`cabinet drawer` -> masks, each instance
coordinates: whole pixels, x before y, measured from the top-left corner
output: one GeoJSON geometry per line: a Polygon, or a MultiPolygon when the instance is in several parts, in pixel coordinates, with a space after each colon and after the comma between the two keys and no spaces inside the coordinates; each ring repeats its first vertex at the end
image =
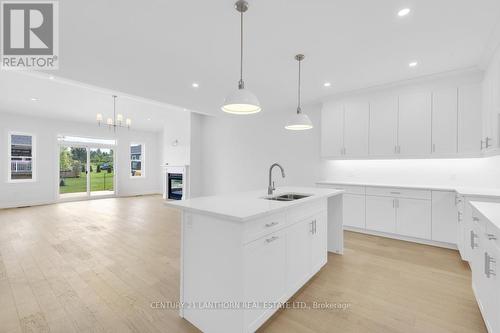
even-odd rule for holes
{"type": "Polygon", "coordinates": [[[431,190],[422,190],[402,188],[382,187],[366,187],[366,194],[369,195],[384,196],[388,196],[398,198],[407,198],[420,199],[431,200],[431,190]]]}
{"type": "Polygon", "coordinates": [[[278,213],[266,217],[251,221],[245,223],[244,232],[244,242],[247,243],[251,241],[271,233],[284,227],[286,222],[285,213],[278,213]]]}
{"type": "Polygon", "coordinates": [[[323,199],[317,200],[310,203],[304,204],[290,209],[287,214],[287,225],[291,225],[296,223],[307,218],[317,214],[327,209],[327,198],[323,199]]]}
{"type": "Polygon", "coordinates": [[[348,185],[338,184],[331,184],[325,185],[327,184],[322,184],[321,187],[334,189],[343,190],[348,194],[357,194],[364,195],[365,193],[365,186],[348,185]]]}

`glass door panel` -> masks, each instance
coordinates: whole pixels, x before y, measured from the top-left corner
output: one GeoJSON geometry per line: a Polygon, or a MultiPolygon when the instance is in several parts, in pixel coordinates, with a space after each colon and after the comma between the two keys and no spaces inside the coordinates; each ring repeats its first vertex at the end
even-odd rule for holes
{"type": "Polygon", "coordinates": [[[89,163],[90,193],[91,196],[106,195],[114,195],[114,150],[110,148],[90,148],[89,152],[90,164],[89,163]]]}
{"type": "Polygon", "coordinates": [[[87,196],[88,192],[87,171],[87,161],[88,157],[87,148],[83,147],[64,146],[60,146],[59,167],[59,192],[61,198],[66,198],[87,196]]]}

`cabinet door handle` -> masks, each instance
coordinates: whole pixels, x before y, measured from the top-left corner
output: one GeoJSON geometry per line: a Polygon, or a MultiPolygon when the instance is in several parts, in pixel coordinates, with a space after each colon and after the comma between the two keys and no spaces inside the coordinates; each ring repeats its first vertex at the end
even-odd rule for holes
{"type": "Polygon", "coordinates": [[[393,199],[393,208],[395,208],[395,199],[393,199]]]}
{"type": "Polygon", "coordinates": [[[390,192],[390,194],[400,195],[402,193],[398,192],[390,192]]]}
{"type": "Polygon", "coordinates": [[[485,253],[485,257],[484,268],[486,277],[489,278],[492,276],[496,276],[496,271],[491,268],[491,264],[496,262],[495,258],[491,257],[486,251],[485,253]]]}
{"type": "Polygon", "coordinates": [[[317,227],[316,220],[313,220],[313,230],[314,232],[312,233],[316,234],[317,232],[317,227]]]}
{"type": "Polygon", "coordinates": [[[271,227],[276,225],[280,223],[277,222],[273,222],[265,224],[265,227],[271,227]]]}
{"type": "Polygon", "coordinates": [[[492,139],[488,137],[486,137],[485,142],[485,148],[489,148],[491,146],[490,142],[492,139]]]}
{"type": "Polygon", "coordinates": [[[280,237],[274,236],[265,240],[267,243],[270,243],[278,239],[280,237]]]}
{"type": "Polygon", "coordinates": [[[489,241],[490,240],[497,240],[497,238],[495,234],[491,234],[487,233],[486,235],[489,241]]]}
{"type": "Polygon", "coordinates": [[[394,148],[394,153],[397,154],[397,145],[395,145],[394,148]]]}
{"type": "Polygon", "coordinates": [[[483,140],[481,140],[480,143],[480,150],[483,150],[484,149],[484,145],[485,141],[483,140]]]}
{"type": "Polygon", "coordinates": [[[476,249],[474,248],[478,245],[475,243],[475,239],[477,236],[472,229],[470,232],[470,243],[471,249],[476,249]]]}
{"type": "Polygon", "coordinates": [[[436,145],[434,144],[432,144],[432,152],[435,152],[436,150],[436,145]]]}

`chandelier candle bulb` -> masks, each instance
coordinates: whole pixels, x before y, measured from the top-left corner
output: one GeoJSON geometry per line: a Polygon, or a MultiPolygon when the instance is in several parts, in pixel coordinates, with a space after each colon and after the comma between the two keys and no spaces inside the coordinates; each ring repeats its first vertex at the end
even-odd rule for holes
{"type": "Polygon", "coordinates": [[[108,118],[107,121],[107,125],[112,126],[113,124],[113,119],[112,118],[108,118]]]}

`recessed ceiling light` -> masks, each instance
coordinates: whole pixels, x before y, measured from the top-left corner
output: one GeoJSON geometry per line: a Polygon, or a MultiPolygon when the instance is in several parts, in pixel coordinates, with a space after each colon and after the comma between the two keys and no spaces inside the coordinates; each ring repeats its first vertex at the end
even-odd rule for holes
{"type": "Polygon", "coordinates": [[[409,14],[411,10],[408,8],[403,8],[405,9],[401,9],[398,13],[398,16],[403,17],[409,14]]]}
{"type": "Polygon", "coordinates": [[[32,97],[34,98],[31,98],[31,101],[37,101],[40,99],[36,98],[32,97]]]}
{"type": "Polygon", "coordinates": [[[414,61],[415,62],[410,62],[409,65],[409,67],[416,67],[418,64],[418,62],[414,61]]]}
{"type": "Polygon", "coordinates": [[[52,76],[47,77],[51,80],[54,80],[55,78],[55,77],[51,75],[52,76]]]}
{"type": "Polygon", "coordinates": [[[331,83],[330,82],[326,82],[322,85],[324,85],[324,87],[330,87],[331,85],[331,83]]]}
{"type": "Polygon", "coordinates": [[[199,86],[199,84],[195,82],[193,83],[192,84],[193,89],[194,88],[198,88],[199,86]]]}
{"type": "Polygon", "coordinates": [[[148,121],[151,121],[151,118],[147,118],[148,121]]]}

